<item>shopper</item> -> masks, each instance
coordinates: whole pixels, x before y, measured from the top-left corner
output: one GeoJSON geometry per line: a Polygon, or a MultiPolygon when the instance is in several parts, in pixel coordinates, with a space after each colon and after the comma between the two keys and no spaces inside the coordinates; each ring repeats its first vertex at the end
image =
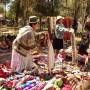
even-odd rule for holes
{"type": "Polygon", "coordinates": [[[31,70],[35,68],[36,68],[32,60],[32,56],[30,50],[34,48],[35,48],[36,45],[35,40],[35,31],[37,27],[37,22],[38,20],[36,16],[30,16],[29,21],[29,25],[28,25],[24,27],[19,30],[19,33],[16,38],[13,42],[12,51],[12,57],[11,64],[11,68],[13,72],[22,72],[24,70],[31,70]]]}

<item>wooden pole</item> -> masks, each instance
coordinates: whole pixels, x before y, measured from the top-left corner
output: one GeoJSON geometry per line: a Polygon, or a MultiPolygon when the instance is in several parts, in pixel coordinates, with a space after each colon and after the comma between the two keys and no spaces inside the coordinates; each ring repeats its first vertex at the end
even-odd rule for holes
{"type": "Polygon", "coordinates": [[[56,26],[56,17],[53,17],[53,30],[55,30],[56,26]]]}
{"type": "Polygon", "coordinates": [[[48,40],[48,71],[51,75],[52,70],[54,67],[54,62],[55,60],[54,56],[54,52],[52,44],[49,38],[48,40]]]}
{"type": "Polygon", "coordinates": [[[76,45],[75,38],[75,34],[73,32],[71,35],[71,39],[72,51],[72,64],[75,64],[76,56],[76,45]]]}
{"type": "Polygon", "coordinates": [[[52,35],[51,28],[51,24],[50,17],[48,17],[48,31],[50,40],[52,40],[52,35]]]}
{"type": "Polygon", "coordinates": [[[50,17],[48,17],[48,33],[49,31],[48,38],[48,71],[51,75],[52,70],[54,67],[54,63],[55,59],[54,56],[54,52],[53,47],[51,42],[52,38],[52,33],[53,23],[53,19],[50,17]]]}

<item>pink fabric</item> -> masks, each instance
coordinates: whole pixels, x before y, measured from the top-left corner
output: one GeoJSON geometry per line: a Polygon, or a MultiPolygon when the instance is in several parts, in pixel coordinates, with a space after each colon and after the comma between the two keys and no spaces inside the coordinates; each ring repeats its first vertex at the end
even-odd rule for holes
{"type": "Polygon", "coordinates": [[[24,67],[20,67],[22,62],[21,60],[22,58],[23,57],[14,50],[12,50],[12,54],[11,67],[12,71],[18,71],[22,69],[19,69],[24,67]]]}
{"type": "Polygon", "coordinates": [[[15,71],[20,72],[24,69],[26,68],[30,70],[30,68],[31,70],[33,66],[34,68],[34,64],[32,60],[32,57],[29,51],[26,57],[25,57],[21,55],[14,50],[12,50],[12,54],[11,67],[12,71],[15,71]]]}

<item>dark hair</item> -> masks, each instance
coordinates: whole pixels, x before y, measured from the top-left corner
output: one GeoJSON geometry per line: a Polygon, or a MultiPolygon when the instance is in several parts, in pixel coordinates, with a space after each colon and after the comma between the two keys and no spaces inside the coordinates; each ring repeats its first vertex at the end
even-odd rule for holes
{"type": "Polygon", "coordinates": [[[89,34],[88,33],[84,33],[82,34],[82,38],[83,40],[85,36],[87,40],[88,38],[89,40],[89,34]]]}
{"type": "Polygon", "coordinates": [[[59,24],[61,19],[62,20],[64,19],[61,18],[57,20],[56,23],[57,24],[59,24]]]}
{"type": "Polygon", "coordinates": [[[29,24],[32,28],[32,25],[36,25],[38,23],[29,23],[29,24]]]}

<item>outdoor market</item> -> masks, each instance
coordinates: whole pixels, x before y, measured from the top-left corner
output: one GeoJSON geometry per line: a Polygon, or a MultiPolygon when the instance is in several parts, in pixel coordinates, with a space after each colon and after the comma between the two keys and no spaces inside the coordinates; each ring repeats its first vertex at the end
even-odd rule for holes
{"type": "MultiPolygon", "coordinates": [[[[60,10],[59,8],[60,14],[53,10],[59,10],[54,6],[54,2],[58,7],[59,2],[57,3],[53,0],[47,1],[49,0],[41,0],[42,3],[40,3],[40,0],[35,1],[37,0],[28,1],[28,0],[21,2],[23,0],[11,1],[5,3],[5,9],[9,3],[11,5],[9,10],[8,11],[4,11],[5,17],[4,19],[2,12],[1,14],[2,14],[0,18],[0,90],[90,90],[90,14],[88,9],[89,1],[87,0],[87,5],[83,7],[84,4],[81,5],[81,4],[74,2],[73,1],[70,5],[73,7],[73,4],[77,4],[77,8],[73,8],[69,7],[65,8],[64,5],[72,2],[70,2],[66,0],[68,2],[66,4],[61,0],[63,2],[59,4],[64,6],[64,11],[61,7],[60,10]],[[37,9],[42,11],[40,11],[39,10],[37,14],[37,9]],[[47,7],[50,5],[52,7],[47,7]],[[46,5],[45,7],[44,9],[44,5],[46,5]],[[14,9],[16,9],[16,13],[14,9]],[[80,10],[80,12],[77,11],[80,10]],[[74,13],[73,12],[74,9],[74,13]]],[[[81,1],[79,2],[84,3],[85,3],[86,0],[81,1]]],[[[0,1],[1,3],[3,0],[0,1]]]]}

